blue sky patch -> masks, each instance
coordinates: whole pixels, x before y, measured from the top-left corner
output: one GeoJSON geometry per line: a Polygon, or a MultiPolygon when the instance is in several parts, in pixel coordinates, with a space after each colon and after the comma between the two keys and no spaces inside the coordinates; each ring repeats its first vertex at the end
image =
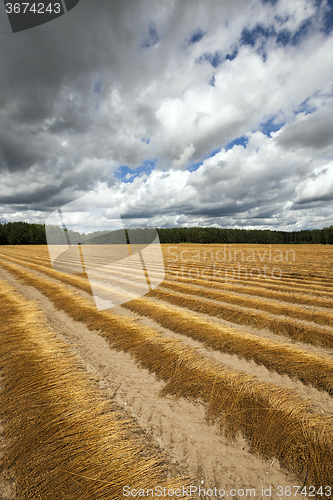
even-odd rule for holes
{"type": "Polygon", "coordinates": [[[311,19],[307,19],[302,22],[299,28],[291,39],[291,44],[295,46],[295,45],[299,45],[303,40],[305,38],[308,36],[312,25],[312,23],[311,19]]]}
{"type": "Polygon", "coordinates": [[[212,157],[219,153],[221,150],[221,148],[217,148],[211,152],[205,159],[212,157]]]}
{"type": "Polygon", "coordinates": [[[277,33],[276,43],[281,45],[285,47],[285,46],[289,45],[296,46],[302,43],[303,40],[309,35],[312,24],[311,18],[303,21],[297,31],[293,35],[288,29],[284,29],[277,33]]]}
{"type": "Polygon", "coordinates": [[[200,62],[207,61],[215,68],[219,66],[223,61],[221,53],[218,51],[214,52],[216,53],[206,53],[201,56],[197,62],[202,63],[200,62]]]}
{"type": "Polygon", "coordinates": [[[259,24],[258,24],[251,30],[246,29],[248,28],[244,28],[241,34],[241,44],[254,46],[256,43],[258,39],[265,40],[275,35],[275,31],[274,27],[265,27],[259,24]]]}
{"type": "Polygon", "coordinates": [[[142,47],[144,48],[148,48],[154,45],[159,41],[159,37],[157,31],[153,25],[151,24],[149,27],[149,34],[147,39],[143,42],[142,47]]]}
{"type": "Polygon", "coordinates": [[[185,169],[191,172],[198,170],[205,160],[216,155],[217,154],[221,151],[221,148],[217,148],[210,153],[208,155],[204,156],[203,160],[199,161],[200,162],[190,163],[185,169]]]}
{"type": "Polygon", "coordinates": [[[323,22],[322,26],[320,30],[326,34],[326,36],[330,34],[333,28],[333,0],[314,0],[314,3],[318,10],[322,5],[323,3],[327,3],[327,7],[325,8],[325,12],[323,16],[323,22]]]}
{"type": "Polygon", "coordinates": [[[246,146],[248,142],[248,137],[244,135],[228,143],[224,148],[227,151],[231,149],[235,146],[240,145],[246,148],[246,146]]]}
{"type": "MultiPolygon", "coordinates": [[[[260,50],[262,50],[265,44],[269,38],[276,37],[276,43],[283,46],[291,45],[296,46],[302,43],[302,42],[310,33],[312,25],[312,19],[306,19],[301,24],[297,31],[293,35],[289,30],[285,28],[277,32],[273,26],[266,27],[262,25],[258,24],[251,30],[244,28],[241,34],[240,44],[245,45],[249,45],[254,47],[258,41],[261,41],[261,46],[260,50]]],[[[333,23],[333,14],[332,16],[331,23],[333,23]]],[[[265,53],[264,55],[264,61],[265,59],[265,53]]]]}
{"type": "Polygon", "coordinates": [[[296,112],[296,114],[302,113],[309,114],[310,114],[316,111],[318,107],[312,106],[309,103],[311,96],[301,103],[296,112]]]}
{"type": "Polygon", "coordinates": [[[285,47],[286,46],[291,43],[292,35],[290,31],[286,29],[284,29],[280,31],[277,36],[276,43],[285,47]]]}
{"type": "Polygon", "coordinates": [[[235,59],[238,54],[238,49],[235,49],[233,53],[231,54],[227,54],[226,56],[226,60],[230,60],[230,61],[234,59],[235,59]]]}
{"type": "Polygon", "coordinates": [[[192,163],[186,167],[186,171],[187,170],[191,172],[195,172],[194,171],[198,170],[198,169],[202,164],[204,162],[200,161],[199,162],[193,163],[192,163]]]}
{"type": "Polygon", "coordinates": [[[102,83],[103,82],[99,81],[95,83],[93,92],[96,93],[100,94],[101,93],[102,83]]]}
{"type": "Polygon", "coordinates": [[[327,3],[329,7],[326,13],[325,14],[323,21],[323,27],[322,29],[326,35],[330,34],[333,29],[333,0],[327,0],[327,3]]]}
{"type": "Polygon", "coordinates": [[[115,173],[115,177],[125,183],[132,183],[134,179],[143,173],[149,175],[156,166],[157,160],[158,159],[146,160],[137,168],[131,168],[127,166],[119,166],[115,173]],[[128,173],[131,177],[126,178],[128,173]]]}
{"type": "Polygon", "coordinates": [[[275,132],[281,129],[285,124],[285,122],[281,123],[274,123],[275,117],[273,117],[271,118],[265,122],[262,122],[260,125],[260,131],[267,136],[270,137],[271,132],[275,132]]]}
{"type": "Polygon", "coordinates": [[[204,36],[206,32],[205,32],[199,28],[200,29],[195,30],[191,36],[188,42],[188,45],[192,45],[200,41],[204,36]]]}
{"type": "Polygon", "coordinates": [[[214,74],[210,80],[210,85],[214,87],[215,87],[215,77],[214,74]]]}

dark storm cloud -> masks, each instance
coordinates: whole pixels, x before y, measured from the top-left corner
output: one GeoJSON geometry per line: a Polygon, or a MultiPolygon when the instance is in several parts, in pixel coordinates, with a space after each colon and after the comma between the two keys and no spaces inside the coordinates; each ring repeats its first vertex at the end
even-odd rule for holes
{"type": "MultiPolygon", "coordinates": [[[[98,109],[98,101],[111,87],[123,82],[122,87],[126,87],[132,68],[123,62],[138,46],[138,34],[134,28],[140,16],[145,17],[145,10],[137,6],[137,2],[129,2],[132,12],[128,13],[120,0],[111,1],[97,7],[97,2],[81,0],[80,4],[67,15],[43,26],[14,35],[8,31],[8,19],[0,10],[0,63],[2,69],[0,83],[0,150],[1,202],[9,206],[29,204],[30,208],[53,206],[90,189],[98,182],[114,183],[114,172],[110,170],[115,158],[128,163],[136,161],[136,155],[128,148],[121,146],[121,139],[115,146],[115,138],[122,120],[121,115],[115,116],[112,109],[107,123],[100,119],[99,130],[92,130],[98,109]],[[24,174],[24,190],[21,184],[20,174],[24,174]],[[67,189],[68,193],[63,198],[60,193],[67,189]],[[99,93],[93,92],[99,82],[99,93]]],[[[142,105],[138,115],[143,121],[152,123],[150,128],[156,127],[156,119],[148,104],[142,105]]]]}
{"type": "MultiPolygon", "coordinates": [[[[130,44],[135,32],[120,21],[124,14],[121,0],[103,3],[103,9],[96,7],[97,2],[83,1],[70,13],[44,26],[13,35],[8,32],[8,19],[0,11],[0,32],[1,40],[0,63],[2,69],[0,83],[0,117],[2,128],[12,127],[10,134],[2,133],[1,142],[4,157],[11,163],[17,160],[14,169],[26,168],[41,159],[33,145],[20,147],[22,134],[33,143],[36,137],[36,130],[31,130],[31,126],[38,125],[47,129],[52,133],[61,134],[67,131],[81,133],[88,128],[87,110],[96,74],[105,66],[109,70],[104,85],[109,85],[121,77],[122,58],[119,49],[125,42],[130,44]],[[21,130],[15,131],[15,125],[19,125],[21,130]]],[[[132,2],[131,7],[135,16],[136,3],[132,2]]]]}
{"type": "Polygon", "coordinates": [[[47,200],[52,197],[59,192],[61,188],[56,186],[46,186],[48,187],[43,186],[43,188],[29,193],[22,191],[14,195],[0,196],[0,204],[18,204],[19,201],[20,204],[38,204],[47,200]]]}
{"type": "Polygon", "coordinates": [[[41,144],[37,144],[31,141],[31,139],[26,133],[24,136],[20,135],[19,131],[12,131],[2,130],[0,133],[0,172],[4,169],[15,172],[28,169],[38,161],[42,160],[44,155],[43,149],[40,148],[41,144]]]}
{"type": "Polygon", "coordinates": [[[160,206],[150,206],[152,207],[145,206],[141,208],[137,206],[133,207],[129,207],[126,211],[120,211],[122,219],[133,219],[138,218],[147,219],[157,215],[176,215],[180,213],[184,214],[186,216],[212,218],[216,218],[226,216],[231,216],[246,212],[253,208],[253,203],[245,203],[240,206],[234,200],[226,203],[213,203],[197,204],[193,201],[192,205],[184,202],[179,202],[176,207],[173,205],[169,205],[166,203],[160,206]]]}

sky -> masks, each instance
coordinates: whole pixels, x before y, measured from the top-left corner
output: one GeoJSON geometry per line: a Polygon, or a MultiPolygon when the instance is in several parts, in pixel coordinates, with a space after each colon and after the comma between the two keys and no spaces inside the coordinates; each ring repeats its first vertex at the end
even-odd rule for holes
{"type": "Polygon", "coordinates": [[[2,2],[0,8],[0,222],[26,221],[43,224],[52,212],[79,198],[108,189],[112,191],[125,227],[182,227],[205,226],[292,231],[333,226],[333,0],[107,0],[80,0],[79,4],[65,15],[47,24],[13,34],[2,2]]]}

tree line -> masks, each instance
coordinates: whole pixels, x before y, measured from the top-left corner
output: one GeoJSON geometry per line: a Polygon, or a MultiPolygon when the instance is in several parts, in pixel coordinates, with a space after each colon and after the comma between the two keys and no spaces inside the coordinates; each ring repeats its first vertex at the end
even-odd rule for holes
{"type": "MultiPolygon", "coordinates": [[[[253,229],[239,229],[204,227],[156,228],[161,243],[175,244],[180,243],[201,243],[205,244],[214,243],[231,244],[235,243],[276,244],[333,244],[333,225],[328,228],[296,231],[291,232],[253,229]]],[[[54,226],[47,226],[40,224],[33,224],[22,222],[8,222],[0,225],[0,245],[47,245],[46,233],[52,236],[50,243],[67,243],[62,228],[54,226]]],[[[82,234],[69,230],[67,235],[72,244],[107,243],[123,243],[127,242],[152,243],[155,232],[151,229],[138,229],[125,230],[125,238],[123,230],[111,231],[97,231],[91,234],[82,234]]]]}
{"type": "Polygon", "coordinates": [[[254,229],[249,230],[245,229],[216,228],[212,227],[205,228],[201,227],[187,228],[165,228],[157,229],[161,243],[227,243],[232,244],[236,243],[275,244],[333,244],[333,226],[322,229],[305,230],[288,232],[286,231],[278,231],[254,229]]]}

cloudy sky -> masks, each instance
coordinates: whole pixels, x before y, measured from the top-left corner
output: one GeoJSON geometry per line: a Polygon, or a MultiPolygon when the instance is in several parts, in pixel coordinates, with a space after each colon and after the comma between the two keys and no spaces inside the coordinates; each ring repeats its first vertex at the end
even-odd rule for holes
{"type": "Polygon", "coordinates": [[[52,211],[89,193],[111,187],[126,227],[214,226],[295,230],[333,225],[333,0],[81,0],[73,10],[50,23],[19,33],[12,34],[3,2],[0,6],[0,222],[22,221],[43,223],[52,211]]]}

